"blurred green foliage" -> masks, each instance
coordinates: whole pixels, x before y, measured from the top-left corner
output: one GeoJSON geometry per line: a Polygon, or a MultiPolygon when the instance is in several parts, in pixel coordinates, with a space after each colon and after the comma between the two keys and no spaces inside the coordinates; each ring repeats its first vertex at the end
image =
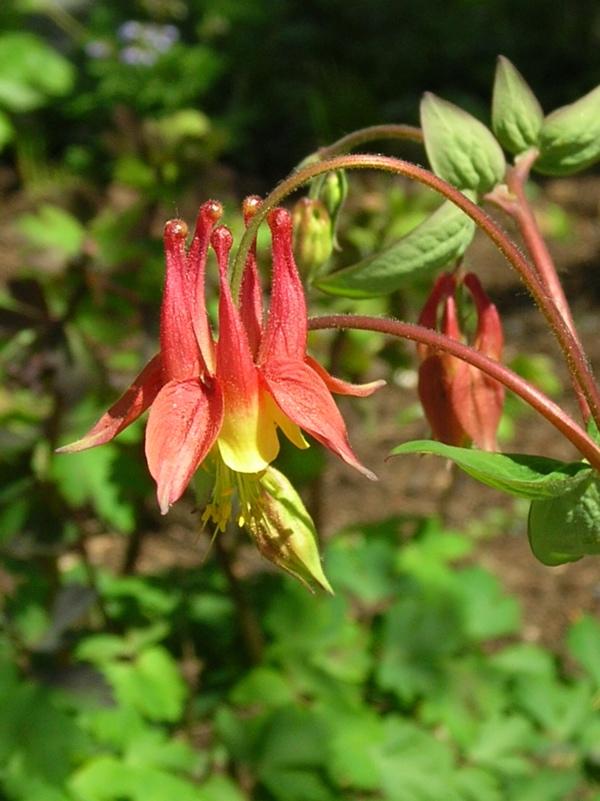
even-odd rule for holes
{"type": "Polygon", "coordinates": [[[520,611],[518,602],[501,591],[497,578],[467,560],[473,546],[465,536],[443,529],[437,520],[398,518],[345,531],[328,544],[327,571],[340,594],[314,597],[286,577],[254,573],[241,586],[264,644],[260,661],[250,666],[228,586],[214,563],[198,571],[173,570],[142,577],[118,577],[103,568],[96,573],[96,588],[91,590],[80,560],[61,569],[61,586],[49,617],[40,612],[45,593],[32,594],[33,569],[23,566],[19,584],[4,602],[4,632],[0,639],[0,779],[4,799],[20,800],[113,801],[150,799],[293,801],[370,797],[391,801],[422,801],[441,797],[459,801],[502,801],[596,799],[600,721],[596,701],[600,687],[600,629],[595,619],[585,616],[571,626],[566,643],[567,660],[519,639],[520,611]],[[177,661],[187,665],[185,683],[177,661]]]}
{"type": "MultiPolygon", "coordinates": [[[[555,3],[549,15],[544,0],[432,0],[426,4],[375,0],[366,7],[361,0],[276,0],[244,0],[141,0],[126,4],[110,0],[4,0],[0,10],[1,58],[12,46],[11,73],[12,91],[18,86],[21,106],[4,105],[6,91],[0,86],[0,108],[5,112],[27,112],[23,104],[33,93],[49,110],[37,118],[51,154],[62,153],[74,170],[93,169],[105,173],[114,145],[107,147],[106,134],[127,104],[130,117],[118,124],[132,127],[130,145],[141,144],[134,128],[147,116],[161,118],[184,108],[208,115],[209,130],[186,146],[206,154],[225,153],[237,167],[272,184],[318,144],[329,143],[344,133],[375,122],[415,122],[418,99],[426,88],[475,111],[486,108],[496,57],[500,52],[519,65],[547,110],[568,102],[596,84],[600,63],[598,40],[599,11],[595,0],[555,3]],[[29,39],[28,67],[23,66],[25,40],[29,39]],[[59,94],[63,100],[49,104],[59,94]]],[[[18,134],[32,133],[32,117],[9,119],[18,134]]]]}

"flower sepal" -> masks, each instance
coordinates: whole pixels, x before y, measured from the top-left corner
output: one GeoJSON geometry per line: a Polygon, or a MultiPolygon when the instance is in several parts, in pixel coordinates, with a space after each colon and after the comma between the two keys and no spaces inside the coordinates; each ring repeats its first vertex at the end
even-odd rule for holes
{"type": "Polygon", "coordinates": [[[260,479],[262,490],[262,514],[254,516],[245,521],[245,525],[255,542],[259,551],[264,557],[296,578],[313,593],[315,583],[333,596],[333,591],[323,571],[319,554],[315,526],[300,497],[286,477],[274,467],[269,466],[260,479]]]}

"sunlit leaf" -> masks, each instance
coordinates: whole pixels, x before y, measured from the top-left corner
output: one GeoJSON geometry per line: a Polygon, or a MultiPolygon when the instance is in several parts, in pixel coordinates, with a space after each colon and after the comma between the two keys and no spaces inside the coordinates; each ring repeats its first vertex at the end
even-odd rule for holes
{"type": "Polygon", "coordinates": [[[600,85],[575,102],[554,111],[544,121],[540,134],[540,156],[534,165],[534,169],[545,174],[554,175],[569,175],[590,165],[600,158],[600,85]]]}
{"type": "Polygon", "coordinates": [[[532,502],[528,522],[528,535],[531,548],[536,558],[544,564],[553,566],[578,560],[584,556],[600,554],[600,480],[595,471],[556,497],[532,502]]]}
{"type": "Polygon", "coordinates": [[[492,121],[494,133],[502,145],[511,153],[518,154],[537,144],[543,121],[543,112],[537,99],[519,72],[509,60],[500,55],[497,63],[492,102],[492,121]]]}
{"type": "Polygon", "coordinates": [[[506,163],[501,147],[489,129],[477,119],[459,107],[428,92],[424,95],[421,105],[421,124],[423,131],[426,151],[434,173],[459,189],[469,189],[481,193],[488,192],[505,179],[506,163]]]}
{"type": "Polygon", "coordinates": [[[550,458],[535,455],[494,453],[446,445],[437,441],[423,440],[404,443],[393,450],[390,454],[397,455],[411,453],[434,454],[451,460],[472,477],[485,484],[512,495],[528,499],[544,499],[557,497],[568,491],[577,487],[589,478],[593,471],[587,463],[581,462],[564,463],[550,458]]]}
{"type": "Polygon", "coordinates": [[[445,201],[437,210],[394,245],[356,264],[313,282],[316,287],[327,293],[359,298],[372,297],[392,292],[415,280],[416,274],[420,277],[442,268],[462,255],[472,240],[475,229],[475,223],[453,203],[445,201]]]}

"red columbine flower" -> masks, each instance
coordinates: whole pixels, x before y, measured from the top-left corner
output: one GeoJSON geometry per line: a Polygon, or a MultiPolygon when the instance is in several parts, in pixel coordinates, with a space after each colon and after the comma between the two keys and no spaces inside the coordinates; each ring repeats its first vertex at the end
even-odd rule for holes
{"type": "MultiPolygon", "coordinates": [[[[439,350],[420,344],[417,351],[421,360],[418,386],[419,396],[434,439],[448,444],[462,446],[472,442],[483,450],[496,451],[496,434],[502,411],[504,398],[504,387],[473,366],[439,350]]],[[[477,323],[471,347],[497,361],[501,360],[503,341],[501,322],[496,308],[487,297],[477,276],[469,272],[461,278],[453,274],[446,273],[439,276],[419,318],[419,324],[442,333],[455,340],[463,341],[457,308],[457,292],[463,284],[471,294],[477,315],[477,323]]]]}
{"type": "MultiPolygon", "coordinates": [[[[179,498],[201,464],[213,482],[212,497],[203,516],[223,530],[232,513],[232,494],[237,491],[240,526],[261,516],[267,490],[260,481],[279,451],[278,428],[299,448],[308,448],[302,429],[372,480],[376,477],[360,463],[350,447],[344,422],[330,392],[361,396],[370,395],[383,381],[355,387],[332,377],[307,354],[307,311],[302,285],[292,256],[292,227],[289,212],[274,208],[267,217],[272,234],[273,277],[270,307],[265,324],[255,253],[251,252],[244,269],[239,306],[234,302],[227,279],[227,265],[233,237],[225,226],[213,228],[223,211],[220,204],[211,200],[201,207],[192,244],[186,253],[187,226],[180,220],[169,221],[165,226],[166,278],[161,314],[160,353],[152,359],[122,397],[83,438],[58,450],[71,453],[108,442],[150,407],[145,443],[148,467],[157,485],[158,502],[163,513],[179,498]],[[220,280],[217,340],[213,336],[206,311],[204,292],[205,267],[209,243],[216,253],[220,280]]],[[[250,197],[243,207],[248,220],[261,201],[250,197]]]]}

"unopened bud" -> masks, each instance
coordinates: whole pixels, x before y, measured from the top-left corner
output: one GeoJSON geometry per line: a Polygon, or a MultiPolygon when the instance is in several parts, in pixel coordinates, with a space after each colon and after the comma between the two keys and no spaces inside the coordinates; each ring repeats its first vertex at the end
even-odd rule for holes
{"type": "Polygon", "coordinates": [[[320,201],[307,198],[301,198],[294,207],[292,214],[294,237],[294,257],[300,274],[304,280],[310,281],[327,261],[330,257],[333,249],[333,243],[331,219],[324,204],[320,201]]]}
{"type": "Polygon", "coordinates": [[[260,480],[264,492],[263,497],[262,514],[255,516],[246,522],[246,526],[263,556],[298,579],[311,591],[314,582],[333,595],[333,591],[322,569],[314,524],[299,496],[287,478],[270,465],[260,480]]]}
{"type": "Polygon", "coordinates": [[[319,189],[319,198],[324,204],[331,218],[336,219],[344,203],[348,193],[348,180],[345,171],[341,170],[337,170],[326,173],[319,189]]]}
{"type": "MultiPolygon", "coordinates": [[[[464,446],[472,442],[483,450],[496,451],[496,434],[503,408],[504,386],[473,366],[440,350],[418,345],[418,354],[421,361],[418,386],[419,396],[434,439],[451,445],[464,446]]],[[[470,272],[461,279],[452,274],[447,273],[439,276],[419,318],[419,323],[458,341],[467,339],[461,330],[458,287],[462,284],[470,291],[478,319],[472,343],[474,349],[498,361],[502,356],[503,337],[501,323],[497,310],[485,293],[478,278],[470,272]]]]}

